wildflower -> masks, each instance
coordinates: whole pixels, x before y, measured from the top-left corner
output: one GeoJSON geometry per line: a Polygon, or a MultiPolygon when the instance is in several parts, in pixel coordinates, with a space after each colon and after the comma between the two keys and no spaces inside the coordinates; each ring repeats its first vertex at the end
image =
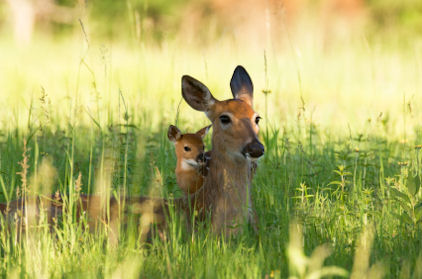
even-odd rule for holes
{"type": "Polygon", "coordinates": [[[83,185],[81,180],[82,178],[81,173],[80,171],[77,180],[76,178],[75,185],[75,190],[78,194],[80,192],[82,188],[80,187],[83,185]]]}

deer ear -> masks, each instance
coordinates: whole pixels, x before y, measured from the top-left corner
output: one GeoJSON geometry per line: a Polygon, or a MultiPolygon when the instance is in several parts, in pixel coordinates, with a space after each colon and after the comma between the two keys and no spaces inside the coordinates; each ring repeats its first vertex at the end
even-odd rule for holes
{"type": "Polygon", "coordinates": [[[253,84],[249,75],[245,69],[243,68],[245,67],[238,65],[240,66],[237,66],[234,72],[231,80],[230,83],[231,90],[234,98],[236,99],[240,99],[246,102],[251,106],[252,106],[253,102],[253,84]]]}
{"type": "Polygon", "coordinates": [[[173,142],[174,142],[178,141],[181,137],[182,135],[180,131],[176,126],[170,125],[168,129],[168,131],[167,135],[169,140],[173,142]]]}
{"type": "Polygon", "coordinates": [[[182,95],[185,100],[193,109],[207,113],[210,109],[213,104],[217,101],[212,95],[208,88],[203,84],[199,81],[194,78],[187,75],[182,76],[182,95]]]}
{"type": "Polygon", "coordinates": [[[200,136],[202,138],[204,138],[206,136],[210,129],[212,125],[208,125],[210,126],[207,126],[203,128],[196,132],[196,134],[200,136]]]}

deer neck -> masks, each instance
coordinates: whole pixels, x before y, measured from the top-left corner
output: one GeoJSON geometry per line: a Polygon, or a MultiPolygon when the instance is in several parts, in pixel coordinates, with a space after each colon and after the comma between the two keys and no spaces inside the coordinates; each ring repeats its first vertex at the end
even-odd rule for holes
{"type": "Polygon", "coordinates": [[[212,159],[210,163],[210,167],[209,171],[210,181],[215,189],[221,191],[225,193],[244,192],[248,187],[250,183],[249,178],[249,169],[250,169],[248,161],[241,158],[233,158],[229,155],[227,153],[223,153],[213,150],[212,155],[212,159]]]}
{"type": "Polygon", "coordinates": [[[206,206],[211,206],[213,211],[220,207],[222,202],[225,204],[224,208],[230,211],[237,211],[241,208],[246,208],[249,206],[250,198],[250,186],[251,182],[250,167],[250,162],[244,158],[234,156],[225,150],[216,142],[213,138],[213,149],[211,153],[211,160],[208,175],[205,179],[203,188],[208,201],[206,206]]]}
{"type": "Polygon", "coordinates": [[[175,172],[176,176],[176,179],[179,186],[186,194],[191,193],[193,193],[203,185],[203,179],[202,175],[198,172],[199,171],[182,160],[178,160],[175,172]]]}
{"type": "Polygon", "coordinates": [[[215,232],[219,233],[224,231],[226,233],[235,232],[247,221],[251,207],[250,188],[251,183],[250,178],[250,162],[242,158],[236,159],[226,153],[223,153],[213,149],[211,155],[211,159],[209,171],[204,183],[203,190],[205,201],[204,206],[211,210],[212,222],[212,227],[215,232]]]}

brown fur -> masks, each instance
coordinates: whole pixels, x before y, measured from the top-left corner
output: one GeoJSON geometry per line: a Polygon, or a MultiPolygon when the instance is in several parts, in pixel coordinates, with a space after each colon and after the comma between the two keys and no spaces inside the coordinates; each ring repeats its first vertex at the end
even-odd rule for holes
{"type": "MultiPolygon", "coordinates": [[[[166,226],[166,219],[168,215],[169,201],[159,198],[137,197],[122,197],[119,199],[112,197],[106,201],[104,196],[79,194],[76,198],[74,205],[76,210],[76,220],[79,221],[83,215],[87,217],[87,230],[94,232],[105,225],[109,232],[109,236],[115,243],[117,240],[118,226],[125,225],[129,215],[141,215],[138,219],[140,228],[140,239],[145,240],[151,236],[153,225],[156,224],[160,237],[166,226]]],[[[0,203],[0,211],[3,215],[7,223],[16,223],[12,228],[17,228],[19,234],[28,229],[37,228],[41,216],[45,216],[47,224],[53,227],[62,216],[65,209],[62,195],[57,194],[50,196],[41,196],[15,200],[8,203],[0,203]]]]}
{"type": "Polygon", "coordinates": [[[205,173],[204,168],[206,167],[204,164],[204,160],[198,160],[198,156],[203,155],[204,153],[204,144],[203,139],[209,130],[210,126],[205,127],[193,134],[191,133],[181,134],[180,130],[176,127],[171,125],[168,131],[168,138],[174,143],[177,160],[177,163],[175,171],[177,183],[181,190],[187,195],[195,193],[203,184],[203,177],[205,173]],[[188,148],[188,150],[184,149],[188,148]]]}

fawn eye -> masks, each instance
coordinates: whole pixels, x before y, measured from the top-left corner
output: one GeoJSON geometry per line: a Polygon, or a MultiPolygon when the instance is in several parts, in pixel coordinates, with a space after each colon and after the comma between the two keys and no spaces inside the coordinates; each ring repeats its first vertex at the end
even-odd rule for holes
{"type": "Polygon", "coordinates": [[[230,117],[227,115],[221,115],[219,118],[221,123],[225,125],[229,124],[231,121],[230,117]]]}
{"type": "Polygon", "coordinates": [[[259,116],[258,115],[255,119],[255,123],[258,125],[260,120],[263,119],[259,116]]]}
{"type": "Polygon", "coordinates": [[[187,152],[190,152],[191,150],[192,149],[188,146],[184,146],[184,150],[187,152]]]}

